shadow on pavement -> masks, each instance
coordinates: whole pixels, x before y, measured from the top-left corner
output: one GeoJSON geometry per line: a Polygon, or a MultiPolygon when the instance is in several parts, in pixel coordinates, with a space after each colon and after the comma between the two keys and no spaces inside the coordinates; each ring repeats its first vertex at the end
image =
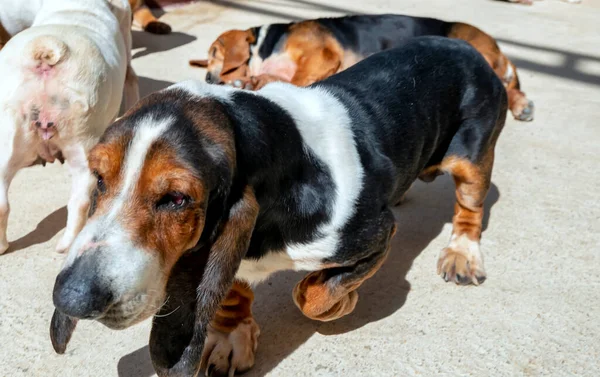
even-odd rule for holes
{"type": "Polygon", "coordinates": [[[24,236],[10,243],[10,247],[5,254],[24,249],[37,244],[45,243],[51,239],[66,226],[67,212],[66,206],[63,206],[52,213],[45,218],[37,225],[35,229],[24,236]]]}
{"type": "Polygon", "coordinates": [[[162,80],[157,80],[139,75],[138,79],[140,98],[142,98],[154,92],[165,88],[175,83],[162,80]]]}
{"type": "MultiPolygon", "coordinates": [[[[595,56],[570,52],[562,50],[519,42],[507,39],[497,38],[498,42],[523,48],[545,52],[555,53],[562,56],[564,61],[559,65],[549,65],[534,61],[522,58],[516,55],[508,56],[518,69],[524,69],[567,79],[600,86],[600,76],[593,74],[584,72],[579,68],[582,62],[586,61],[594,64],[600,67],[600,56],[595,56]]],[[[596,70],[600,71],[600,68],[596,70]]]]}
{"type": "Polygon", "coordinates": [[[132,60],[158,52],[167,51],[190,43],[197,39],[195,36],[180,32],[172,32],[169,34],[162,35],[152,34],[144,31],[132,30],[132,49],[144,48],[146,49],[133,53],[132,60]]]}
{"type": "MultiPolygon", "coordinates": [[[[274,1],[267,2],[259,1],[245,1],[243,2],[231,0],[209,0],[210,3],[225,7],[249,12],[269,16],[281,18],[291,21],[300,21],[305,19],[304,17],[300,17],[292,13],[288,13],[280,11],[268,9],[261,7],[267,5],[286,6],[286,7],[291,5],[288,3],[281,3],[274,1]]],[[[299,5],[296,8],[310,9],[340,13],[340,15],[351,15],[361,13],[354,10],[347,9],[321,4],[317,1],[297,0],[292,0],[299,5]]]]}

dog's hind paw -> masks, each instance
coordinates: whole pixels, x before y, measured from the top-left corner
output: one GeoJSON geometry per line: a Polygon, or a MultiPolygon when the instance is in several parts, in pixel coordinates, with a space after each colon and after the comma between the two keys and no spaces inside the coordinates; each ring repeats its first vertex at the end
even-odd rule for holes
{"type": "Polygon", "coordinates": [[[144,31],[154,34],[158,34],[160,35],[167,34],[171,33],[172,29],[171,28],[168,24],[158,21],[151,21],[144,27],[144,31]]]}
{"type": "Polygon", "coordinates": [[[203,352],[201,365],[206,376],[224,376],[233,377],[237,371],[241,373],[250,369],[254,365],[256,352],[260,331],[258,325],[251,316],[245,319],[229,334],[209,328],[203,352]]]}

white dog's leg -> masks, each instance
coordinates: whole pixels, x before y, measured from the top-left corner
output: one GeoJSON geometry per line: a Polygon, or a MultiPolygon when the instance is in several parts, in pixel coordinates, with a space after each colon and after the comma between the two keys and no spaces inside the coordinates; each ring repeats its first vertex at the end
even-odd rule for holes
{"type": "Polygon", "coordinates": [[[67,224],[63,237],[56,247],[56,252],[63,252],[68,249],[85,224],[87,220],[90,203],[90,197],[93,186],[94,180],[88,166],[87,155],[84,149],[81,145],[74,145],[63,152],[72,177],[72,189],[70,198],[67,207],[68,211],[67,224]]]}
{"type": "Polygon", "coordinates": [[[130,109],[139,99],[139,92],[138,77],[130,64],[128,64],[125,80],[123,96],[123,113],[130,109]]]}

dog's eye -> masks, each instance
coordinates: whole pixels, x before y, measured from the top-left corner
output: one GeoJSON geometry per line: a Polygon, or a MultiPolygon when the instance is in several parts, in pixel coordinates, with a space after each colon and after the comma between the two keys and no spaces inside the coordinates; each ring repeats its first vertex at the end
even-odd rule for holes
{"type": "Polygon", "coordinates": [[[213,47],[211,50],[210,54],[212,58],[213,56],[213,59],[216,55],[217,50],[216,47],[213,47]]]}
{"type": "Polygon", "coordinates": [[[168,209],[175,210],[183,208],[190,202],[190,198],[183,194],[178,192],[170,192],[162,197],[157,204],[157,208],[162,209],[168,209]]]}
{"type": "Polygon", "coordinates": [[[95,172],[93,173],[96,178],[97,182],[97,188],[99,192],[104,193],[106,190],[106,186],[103,178],[97,171],[93,171],[95,172]]]}

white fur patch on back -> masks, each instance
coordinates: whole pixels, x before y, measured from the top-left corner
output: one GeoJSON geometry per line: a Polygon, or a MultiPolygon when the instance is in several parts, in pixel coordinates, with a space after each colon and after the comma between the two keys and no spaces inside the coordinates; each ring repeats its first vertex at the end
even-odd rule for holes
{"type": "Polygon", "coordinates": [[[350,120],[347,110],[333,95],[320,88],[301,88],[285,83],[273,83],[262,89],[259,94],[273,101],[289,112],[294,120],[306,146],[329,170],[336,187],[330,222],[322,225],[318,231],[323,236],[311,243],[287,245],[286,252],[293,261],[295,270],[318,270],[324,258],[332,257],[337,249],[341,230],[355,211],[355,205],[362,188],[363,169],[355,143],[350,120]]]}
{"type": "Polygon", "coordinates": [[[187,80],[176,84],[174,84],[162,90],[166,91],[176,89],[180,89],[188,92],[193,95],[201,97],[211,97],[220,99],[228,101],[232,92],[238,89],[229,86],[208,84],[208,83],[197,80],[187,80]]]}

